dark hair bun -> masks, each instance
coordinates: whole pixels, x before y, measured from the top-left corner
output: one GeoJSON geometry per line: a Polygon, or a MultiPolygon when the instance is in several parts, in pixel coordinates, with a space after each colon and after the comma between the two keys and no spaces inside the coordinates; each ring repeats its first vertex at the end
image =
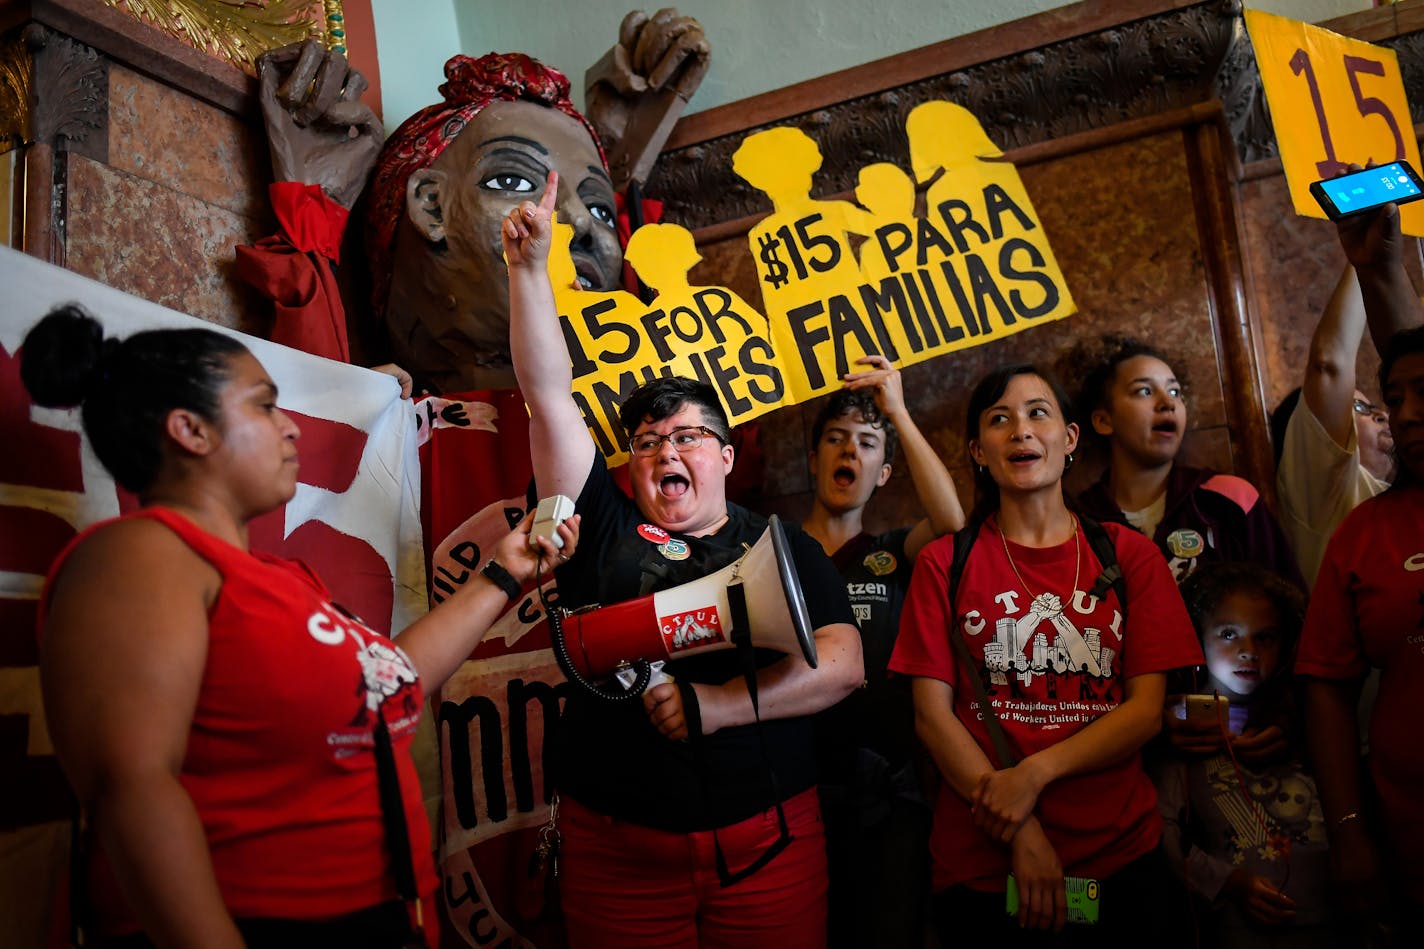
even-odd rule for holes
{"type": "Polygon", "coordinates": [[[36,404],[48,407],[71,407],[82,403],[100,379],[104,364],[121,343],[113,339],[105,341],[102,325],[77,304],[69,303],[55,308],[28,332],[22,344],[20,373],[23,384],[36,404]]]}

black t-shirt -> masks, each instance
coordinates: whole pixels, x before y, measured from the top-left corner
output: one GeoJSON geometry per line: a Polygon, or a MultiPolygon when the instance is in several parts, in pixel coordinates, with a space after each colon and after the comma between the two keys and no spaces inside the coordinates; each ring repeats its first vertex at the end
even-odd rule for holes
{"type": "Polygon", "coordinates": [[[888,677],[887,668],[898,630],[900,616],[914,563],[905,553],[905,542],[912,528],[903,527],[878,535],[859,534],[830,557],[843,579],[860,630],[865,670],[865,685],[816,717],[817,740],[823,784],[851,785],[861,748],[871,750],[895,771],[910,761],[914,744],[913,707],[907,677],[888,677]]]}
{"type": "MultiPolygon", "coordinates": [[[[726,728],[687,743],[667,740],[650,724],[639,700],[611,703],[575,689],[565,706],[555,738],[553,770],[557,787],[593,811],[641,825],[676,832],[712,829],[741,821],[773,805],[769,770],[774,769],[782,800],[814,786],[816,769],[810,717],[762,721],[768,753],[764,755],[756,724],[726,728]]],[[[686,545],[686,559],[670,559],[659,552],[659,534],[641,513],[613,481],[599,456],[575,505],[582,518],[578,553],[556,573],[563,607],[617,603],[640,595],[645,560],[665,572],[649,589],[662,590],[708,574],[735,561],[765,531],[766,519],[734,504],[728,504],[729,521],[714,534],[703,538],[671,533],[669,537],[686,545]]],[[[840,577],[817,543],[789,523],[785,528],[813,629],[854,620],[840,577]]],[[[665,670],[676,679],[701,684],[722,684],[743,674],[737,648],[670,661],[665,670]]],[[[784,659],[779,652],[756,650],[759,668],[784,659]]]]}

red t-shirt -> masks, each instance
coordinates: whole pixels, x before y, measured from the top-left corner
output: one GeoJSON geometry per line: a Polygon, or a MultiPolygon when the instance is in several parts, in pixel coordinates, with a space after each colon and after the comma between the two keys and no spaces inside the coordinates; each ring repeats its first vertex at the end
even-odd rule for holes
{"type": "MultiPolygon", "coordinates": [[[[180,779],[201,818],[222,898],[233,916],[317,919],[339,915],[397,898],[378,794],[372,731],[380,699],[392,738],[420,892],[434,893],[435,880],[428,824],[409,748],[424,699],[414,668],[399,647],[334,607],[324,586],[300,563],[236,548],[165,508],[149,508],[128,516],[149,517],[166,525],[222,575],[222,589],[209,615],[207,660],[180,779]]],[[[77,536],[52,566],[40,615],[41,630],[50,587],[71,551],[101,524],[77,536]]],[[[106,907],[102,876],[91,895],[101,914],[111,915],[121,907],[106,907]]],[[[126,928],[112,918],[104,931],[126,928]]]]}
{"type": "MultiPolygon", "coordinates": [[[[1351,679],[1363,676],[1371,665],[1381,669],[1378,693],[1369,723],[1371,775],[1380,800],[1391,846],[1400,854],[1424,854],[1424,755],[1419,752],[1417,726],[1424,704],[1420,697],[1424,684],[1424,486],[1399,486],[1360,504],[1346,518],[1328,543],[1308,608],[1296,665],[1297,674],[1329,679],[1351,679]]],[[[1402,861],[1406,890],[1415,900],[1424,900],[1424,872],[1417,860],[1402,861]]]]}
{"type": "MultiPolygon", "coordinates": [[[[1130,605],[1125,627],[1113,593],[1100,601],[1087,595],[1102,569],[1083,535],[1051,548],[1031,548],[1009,543],[1012,567],[993,518],[988,519],[973,547],[960,582],[953,634],[965,635],[977,668],[963,670],[952,645],[948,581],[954,537],[941,537],[924,548],[916,562],[890,670],[945,681],[954,687],[954,712],[993,761],[992,747],[969,674],[980,675],[1011,748],[1020,759],[1062,741],[1116,707],[1125,698],[1124,679],[1202,662],[1200,647],[1167,566],[1154,545],[1134,530],[1112,523],[1104,525],[1124,574],[1130,605]]],[[[1162,829],[1154,789],[1136,753],[1115,766],[1055,781],[1042,792],[1035,812],[1068,875],[1102,878],[1155,848],[1162,829]]],[[[1009,850],[974,827],[968,803],[943,781],[937,793],[931,844],[934,890],[962,884],[985,891],[1002,891],[1011,866],[1009,850]]]]}

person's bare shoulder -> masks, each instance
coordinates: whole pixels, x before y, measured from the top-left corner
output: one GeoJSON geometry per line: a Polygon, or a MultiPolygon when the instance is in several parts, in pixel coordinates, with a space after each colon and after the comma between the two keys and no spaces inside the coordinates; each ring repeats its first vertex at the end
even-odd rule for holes
{"type": "MultiPolygon", "coordinates": [[[[108,596],[119,595],[139,600],[179,588],[200,587],[205,602],[210,604],[221,583],[219,572],[171,529],[153,518],[137,517],[116,520],[97,529],[72,551],[55,579],[54,597],[81,595],[87,591],[108,596]]],[[[50,605],[53,611],[61,606],[57,599],[50,605]]]]}

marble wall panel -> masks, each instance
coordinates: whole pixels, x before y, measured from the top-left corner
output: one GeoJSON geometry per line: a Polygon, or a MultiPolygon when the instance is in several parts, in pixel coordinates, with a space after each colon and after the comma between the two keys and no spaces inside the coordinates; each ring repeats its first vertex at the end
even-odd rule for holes
{"type": "MultiPolygon", "coordinates": [[[[1021,173],[1080,311],[1074,317],[902,370],[909,409],[923,432],[950,467],[968,503],[972,492],[964,441],[964,414],[970,388],[984,372],[1007,361],[1050,364],[1083,335],[1110,331],[1146,337],[1170,355],[1177,370],[1191,380],[1190,427],[1183,460],[1231,470],[1232,462],[1207,281],[1183,134],[1170,131],[1021,168],[1021,173]]],[[[804,516],[811,498],[806,465],[810,426],[820,402],[812,402],[762,417],[762,439],[767,448],[765,499],[767,508],[792,517],[804,516]]],[[[705,259],[695,282],[724,282],[748,300],[759,300],[754,269],[743,235],[702,246],[705,259]]],[[[871,530],[909,521],[921,514],[904,466],[871,501],[865,518],[871,530]]],[[[1101,469],[1089,455],[1076,464],[1069,485],[1086,486],[1101,469]]]]}
{"type": "Polygon", "coordinates": [[[233,246],[258,239],[266,231],[263,223],[156,183],[71,154],[68,167],[67,267],[111,286],[196,317],[263,336],[262,316],[271,308],[232,275],[233,246]]]}
{"type": "Polygon", "coordinates": [[[267,213],[266,185],[271,176],[265,136],[261,128],[252,126],[225,112],[173,88],[115,65],[110,69],[109,100],[109,160],[113,167],[233,213],[255,217],[267,213]]]}

